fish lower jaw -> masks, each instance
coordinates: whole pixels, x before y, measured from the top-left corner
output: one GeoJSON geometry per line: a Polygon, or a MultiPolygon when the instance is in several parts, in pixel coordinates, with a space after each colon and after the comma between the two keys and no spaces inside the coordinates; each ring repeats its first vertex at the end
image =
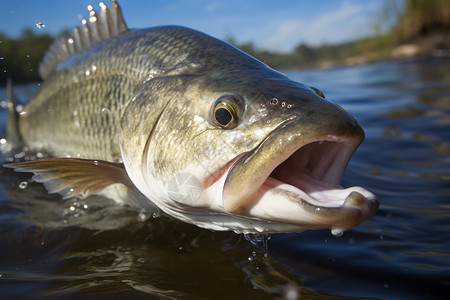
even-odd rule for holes
{"type": "Polygon", "coordinates": [[[379,205],[378,200],[372,193],[360,187],[352,187],[344,189],[336,185],[324,185],[312,192],[306,192],[293,185],[282,182],[274,178],[269,177],[248,202],[246,206],[241,208],[240,213],[248,217],[260,219],[264,219],[270,222],[275,222],[293,225],[303,229],[331,229],[333,234],[337,235],[371,217],[375,212],[379,205]]]}

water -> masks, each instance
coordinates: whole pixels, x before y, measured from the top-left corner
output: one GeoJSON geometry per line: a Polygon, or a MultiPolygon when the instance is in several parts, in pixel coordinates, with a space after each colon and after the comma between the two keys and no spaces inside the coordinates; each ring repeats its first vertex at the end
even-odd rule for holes
{"type": "MultiPolygon", "coordinates": [[[[155,216],[116,205],[108,199],[94,196],[83,200],[62,200],[56,195],[48,195],[40,184],[33,182],[28,174],[15,173],[8,169],[0,168],[0,298],[43,298],[100,299],[134,297],[138,299],[273,299],[447,299],[450,289],[450,59],[429,59],[420,61],[377,63],[363,66],[287,72],[290,77],[321,89],[328,98],[338,103],[358,118],[366,133],[366,138],[352,159],[342,181],[344,186],[362,185],[379,196],[381,205],[374,217],[339,237],[332,236],[329,230],[310,231],[298,234],[274,234],[268,243],[267,258],[262,242],[255,246],[242,236],[227,232],[211,232],[161,216],[155,216]]],[[[33,84],[16,88],[16,93],[24,99],[37,87],[33,84]]],[[[1,129],[4,133],[5,111],[0,110],[1,129]]],[[[0,100],[4,100],[5,92],[3,88],[0,100]]]]}

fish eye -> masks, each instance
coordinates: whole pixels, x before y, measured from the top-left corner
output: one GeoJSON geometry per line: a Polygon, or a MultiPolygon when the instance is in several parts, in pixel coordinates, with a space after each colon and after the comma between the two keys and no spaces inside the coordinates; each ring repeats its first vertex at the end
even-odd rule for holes
{"type": "Polygon", "coordinates": [[[324,99],[325,99],[325,96],[323,92],[318,89],[314,87],[309,86],[309,88],[315,92],[318,96],[324,99]]]}
{"type": "Polygon", "coordinates": [[[212,119],[214,120],[215,124],[224,129],[231,129],[237,126],[242,115],[243,110],[244,106],[242,97],[238,95],[234,94],[227,94],[218,98],[214,104],[212,112],[212,119]]]}
{"type": "Polygon", "coordinates": [[[224,127],[227,127],[233,120],[233,113],[229,108],[221,106],[218,107],[217,106],[214,112],[214,117],[217,123],[224,127]]]}

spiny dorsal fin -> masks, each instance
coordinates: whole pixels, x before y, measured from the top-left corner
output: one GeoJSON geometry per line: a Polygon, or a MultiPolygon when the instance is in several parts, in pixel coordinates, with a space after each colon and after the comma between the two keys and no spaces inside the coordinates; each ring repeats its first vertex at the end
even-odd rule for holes
{"type": "Polygon", "coordinates": [[[42,79],[46,79],[51,74],[58,63],[75,54],[89,49],[114,36],[120,33],[128,30],[127,26],[122,15],[121,9],[116,0],[111,0],[111,8],[109,8],[102,2],[99,3],[100,9],[98,15],[90,4],[88,7],[89,15],[87,20],[83,19],[80,27],[75,27],[72,33],[67,37],[56,40],[50,47],[39,66],[39,73],[42,79]]]}

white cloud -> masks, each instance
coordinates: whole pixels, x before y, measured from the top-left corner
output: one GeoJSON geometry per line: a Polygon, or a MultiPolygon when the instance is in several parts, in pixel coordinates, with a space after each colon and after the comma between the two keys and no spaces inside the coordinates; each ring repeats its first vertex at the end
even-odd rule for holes
{"type": "Polygon", "coordinates": [[[304,42],[310,45],[319,45],[323,43],[334,43],[352,39],[367,34],[369,29],[369,25],[363,13],[363,7],[357,3],[349,1],[345,1],[335,10],[329,10],[312,19],[307,20],[302,18],[288,19],[281,21],[272,22],[266,29],[266,33],[269,33],[262,41],[259,45],[263,48],[281,52],[290,51],[298,44],[304,42]]]}
{"type": "Polygon", "coordinates": [[[218,1],[210,1],[205,7],[205,12],[210,13],[218,11],[222,6],[222,2],[218,1]]]}

